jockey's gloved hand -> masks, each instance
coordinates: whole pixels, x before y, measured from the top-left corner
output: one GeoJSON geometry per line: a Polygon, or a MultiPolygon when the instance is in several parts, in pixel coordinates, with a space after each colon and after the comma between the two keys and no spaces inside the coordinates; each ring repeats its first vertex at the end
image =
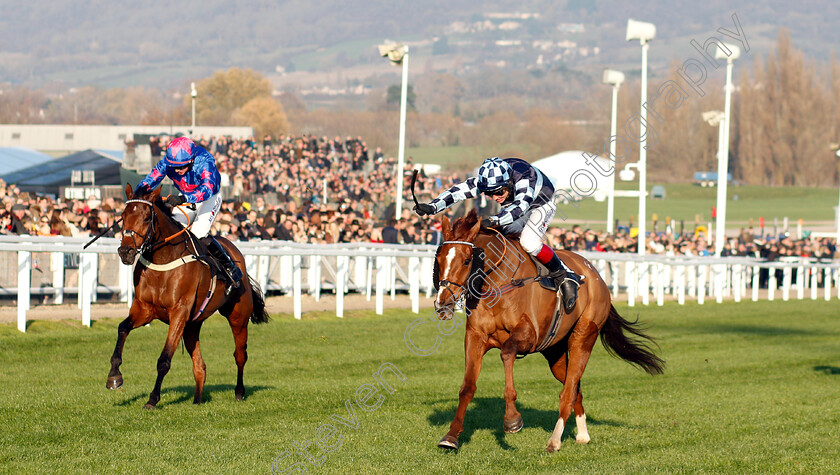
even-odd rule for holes
{"type": "Polygon", "coordinates": [[[487,228],[491,227],[498,226],[498,218],[495,216],[490,216],[492,217],[486,218],[481,220],[481,227],[483,228],[487,228]]]}
{"type": "Polygon", "coordinates": [[[426,203],[420,203],[415,205],[414,210],[418,215],[422,216],[431,215],[435,214],[437,210],[433,205],[426,203]]]}
{"type": "Polygon", "coordinates": [[[144,195],[150,191],[148,185],[144,183],[141,183],[135,188],[134,193],[135,196],[140,195],[144,195]]]}
{"type": "Polygon", "coordinates": [[[172,194],[174,195],[169,195],[166,200],[166,203],[171,207],[175,207],[183,204],[186,203],[186,198],[181,195],[172,194]]]}

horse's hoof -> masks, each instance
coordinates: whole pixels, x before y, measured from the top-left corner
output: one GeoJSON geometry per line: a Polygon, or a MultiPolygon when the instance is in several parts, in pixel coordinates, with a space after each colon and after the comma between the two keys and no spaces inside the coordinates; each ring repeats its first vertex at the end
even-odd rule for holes
{"type": "Polygon", "coordinates": [[[524,425],[521,415],[514,420],[510,421],[504,421],[503,428],[505,433],[514,433],[518,432],[522,429],[524,425]]]}
{"type": "Polygon", "coordinates": [[[576,436],[576,443],[579,444],[588,444],[591,440],[589,436],[587,435],[580,435],[576,436]]]}
{"type": "Polygon", "coordinates": [[[555,443],[554,439],[550,439],[548,445],[546,449],[547,452],[551,453],[555,452],[559,450],[561,446],[561,444],[559,440],[555,443]]]}
{"type": "Polygon", "coordinates": [[[437,447],[450,450],[457,450],[459,447],[459,442],[457,438],[447,434],[439,443],[437,447]]]}
{"type": "Polygon", "coordinates": [[[106,388],[111,390],[115,390],[119,388],[123,385],[123,379],[120,375],[115,377],[109,377],[106,383],[106,388]]]}
{"type": "Polygon", "coordinates": [[[156,409],[156,405],[150,404],[152,403],[148,403],[143,406],[143,409],[152,410],[156,409]]]}

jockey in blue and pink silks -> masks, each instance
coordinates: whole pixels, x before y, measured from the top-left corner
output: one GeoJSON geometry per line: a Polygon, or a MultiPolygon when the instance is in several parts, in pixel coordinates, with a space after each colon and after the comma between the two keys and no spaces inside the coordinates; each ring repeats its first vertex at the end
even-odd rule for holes
{"type": "Polygon", "coordinates": [[[241,270],[235,265],[227,251],[209,233],[222,204],[222,196],[220,192],[220,175],[216,167],[214,157],[204,148],[196,145],[192,140],[186,137],[177,137],[169,143],[164,158],[158,162],[147,176],[135,189],[135,195],[147,193],[160,184],[164,177],[168,176],[182,195],[170,195],[166,201],[173,209],[173,218],[184,226],[192,222],[190,232],[197,238],[203,240],[209,251],[219,262],[225,272],[225,277],[228,281],[228,289],[237,287],[243,276],[241,270]],[[174,213],[176,206],[179,211],[174,213]]]}

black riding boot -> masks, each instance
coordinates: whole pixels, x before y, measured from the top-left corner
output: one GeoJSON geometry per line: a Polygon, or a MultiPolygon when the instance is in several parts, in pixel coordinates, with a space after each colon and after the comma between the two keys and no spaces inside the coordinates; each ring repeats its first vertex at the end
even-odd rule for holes
{"type": "Polygon", "coordinates": [[[571,270],[567,271],[559,257],[555,254],[545,266],[549,271],[549,278],[554,279],[555,284],[559,287],[562,292],[565,310],[567,314],[573,310],[576,304],[578,288],[580,284],[580,277],[571,270]]]}
{"type": "Polygon", "coordinates": [[[213,257],[220,263],[224,271],[225,277],[227,281],[226,294],[230,292],[230,290],[239,286],[239,282],[243,276],[242,272],[235,264],[229,254],[214,237],[208,235],[207,246],[208,250],[213,257]]]}

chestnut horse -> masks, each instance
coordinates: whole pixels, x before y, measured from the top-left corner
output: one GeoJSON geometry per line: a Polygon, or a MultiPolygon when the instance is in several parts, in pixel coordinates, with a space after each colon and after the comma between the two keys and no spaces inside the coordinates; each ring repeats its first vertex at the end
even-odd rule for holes
{"type": "MultiPolygon", "coordinates": [[[[206,367],[199,348],[199,332],[204,321],[217,310],[228,319],[235,341],[234,357],[238,368],[235,394],[236,400],[242,400],[245,394],[243,371],[247,358],[248,320],[256,324],[268,322],[264,300],[260,289],[250,277],[243,278],[239,286],[226,296],[224,280],[215,278],[209,264],[205,262],[206,249],[172,217],[168,207],[160,198],[159,188],[143,196],[134,196],[130,185],[126,185],[126,207],[122,214],[123,236],[118,252],[123,264],[131,265],[139,260],[134,270],[135,296],[127,318],[119,324],[117,340],[106,385],[107,389],[116,389],[122,386],[123,380],[120,370],[123,346],[130,331],[158,319],[169,325],[168,337],[157,363],[157,380],[145,408],[155,408],[160,399],[161,384],[170,367],[171,359],[181,338],[191,357],[195,382],[194,404],[200,404],[206,376],[206,367]]],[[[230,254],[246,277],[243,255],[227,239],[217,238],[230,254]]]]}
{"type": "Polygon", "coordinates": [[[442,217],[443,242],[437,251],[435,280],[438,288],[435,305],[441,319],[451,317],[456,304],[465,304],[468,316],[465,333],[465,373],[456,413],[448,432],[438,444],[442,448],[457,449],[467,406],[473,398],[484,354],[492,348],[500,348],[505,372],[505,412],[503,426],[506,433],[518,432],[524,425],[515,405],[516,395],[513,378],[513,366],[516,356],[539,352],[546,358],[553,374],[563,385],[559,406],[559,416],[547,447],[548,452],[558,451],[567,420],[574,409],[578,443],[589,443],[580,381],[598,335],[608,352],[653,374],[661,374],[665,364],[644,342],[629,338],[626,332],[652,343],[637,325],[622,318],[612,305],[608,287],[590,262],[574,252],[559,251],[559,256],[570,268],[583,277],[576,306],[571,314],[563,314],[563,305],[556,305],[557,294],[540,286],[537,267],[516,241],[507,238],[500,233],[482,228],[474,210],[464,217],[451,224],[446,216],[442,217]]]}

